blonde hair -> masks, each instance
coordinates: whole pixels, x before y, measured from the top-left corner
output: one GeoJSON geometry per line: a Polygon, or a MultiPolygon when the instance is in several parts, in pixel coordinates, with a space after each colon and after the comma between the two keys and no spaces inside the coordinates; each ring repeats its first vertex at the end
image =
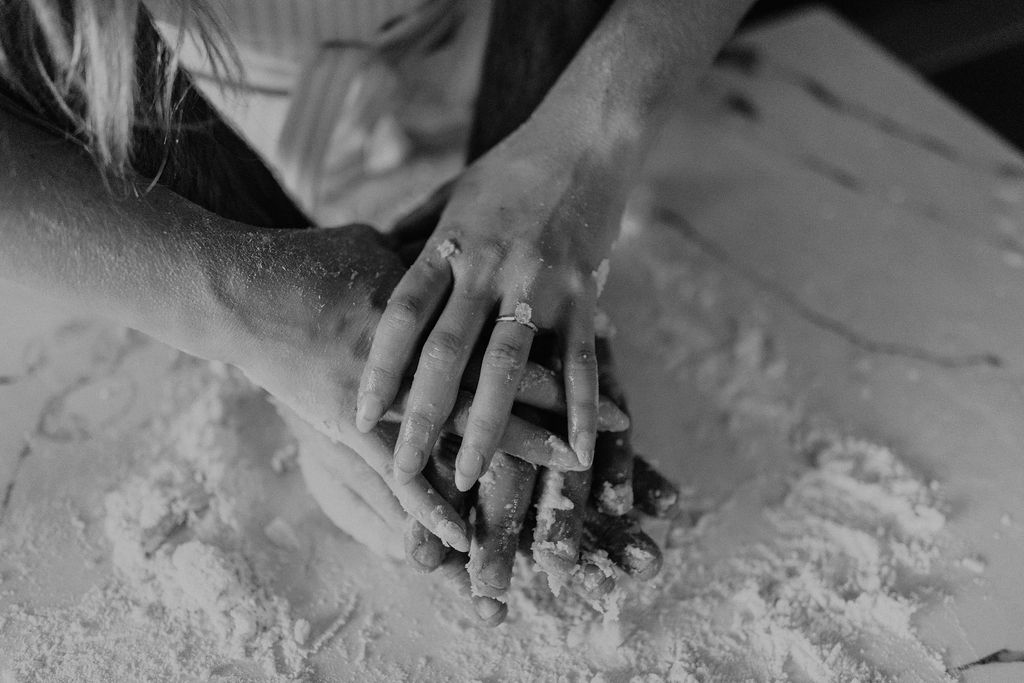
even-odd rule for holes
{"type": "MultiPolygon", "coordinates": [[[[38,114],[55,108],[71,129],[70,133],[84,144],[102,169],[122,177],[131,169],[133,132],[140,126],[170,134],[176,126],[176,111],[182,96],[181,87],[176,88],[179,71],[176,49],[168,49],[157,36],[150,16],[139,0],[0,0],[0,21],[4,26],[0,35],[0,75],[38,114]]],[[[207,5],[199,0],[164,0],[178,6],[181,27],[194,29],[216,70],[230,71],[238,64],[220,26],[207,5]]]]}

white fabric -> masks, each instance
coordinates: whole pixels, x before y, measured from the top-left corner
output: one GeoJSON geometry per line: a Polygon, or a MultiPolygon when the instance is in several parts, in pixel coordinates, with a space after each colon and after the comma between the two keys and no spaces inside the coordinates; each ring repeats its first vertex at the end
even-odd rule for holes
{"type": "Polygon", "coordinates": [[[369,174],[385,172],[404,162],[412,151],[410,135],[428,135],[445,126],[464,125],[468,122],[489,2],[454,0],[214,0],[210,7],[232,42],[242,73],[219,79],[193,32],[186,27],[171,0],[148,0],[159,29],[211,102],[265,159],[302,209],[318,223],[329,223],[341,213],[336,205],[345,201],[344,187],[369,174]],[[432,43],[453,30],[455,36],[440,50],[432,50],[432,43]]]}

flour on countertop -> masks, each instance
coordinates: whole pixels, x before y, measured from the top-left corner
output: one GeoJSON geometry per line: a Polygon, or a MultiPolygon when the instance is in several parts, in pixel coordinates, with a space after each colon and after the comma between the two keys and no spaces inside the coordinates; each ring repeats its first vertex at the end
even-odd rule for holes
{"type": "Polygon", "coordinates": [[[466,642],[447,655],[457,659],[459,669],[496,673],[500,661],[504,677],[519,680],[602,674],[608,680],[693,681],[800,681],[887,680],[911,670],[922,680],[950,681],[940,657],[917,640],[911,620],[929,589],[929,573],[939,556],[938,544],[944,521],[931,488],[908,472],[888,449],[852,439],[831,438],[815,443],[817,465],[788,482],[780,500],[776,485],[763,481],[750,484],[717,509],[704,514],[696,525],[676,524],[669,529],[664,570],[647,585],[622,579],[618,619],[604,619],[581,599],[565,592],[557,599],[550,595],[543,575],[522,564],[509,600],[514,629],[465,633],[466,642]]]}
{"type": "MultiPolygon", "coordinates": [[[[704,426],[740,461],[758,463],[758,474],[718,496],[684,485],[677,518],[646,526],[666,553],[661,574],[645,584],[621,576],[602,551],[585,558],[619,585],[595,605],[567,588],[554,595],[546,575],[520,556],[509,595],[509,623],[483,631],[463,616],[462,600],[439,578],[421,578],[380,560],[360,558],[356,547],[331,545],[327,525],[300,525],[267,504],[277,497],[296,497],[300,479],[292,470],[297,451],[282,422],[267,419],[268,403],[242,376],[221,366],[193,364],[178,396],[147,425],[154,447],[124,460],[130,462],[92,518],[106,531],[96,552],[106,553],[117,572],[70,607],[7,607],[0,614],[0,637],[20,645],[0,669],[0,681],[117,680],[127,671],[137,680],[418,680],[466,679],[677,682],[897,680],[909,672],[922,681],[951,681],[940,656],[915,634],[914,614],[939,600],[950,576],[985,571],[982,558],[952,559],[943,556],[945,518],[937,490],[904,466],[892,451],[876,444],[806,427],[805,412],[788,390],[785,363],[758,319],[723,320],[715,273],[655,257],[642,271],[651,281],[652,300],[636,314],[650,317],[622,322],[668,375],[687,381],[699,406],[709,406],[704,426]],[[317,591],[339,586],[326,602],[296,599],[287,586],[315,580],[317,591]],[[266,453],[267,484],[255,485],[245,453],[257,446],[266,453]]],[[[565,508],[561,495],[548,501],[552,509],[565,508]]],[[[171,365],[167,382],[185,371],[171,365]]],[[[36,542],[26,535],[26,559],[36,542]]]]}
{"type": "MultiPolygon", "coordinates": [[[[231,411],[240,409],[236,399],[249,391],[242,380],[228,371],[216,368],[211,382],[185,412],[168,423],[166,439],[174,448],[144,476],[134,476],[107,496],[105,529],[112,546],[113,564],[133,595],[144,604],[158,606],[210,634],[215,651],[228,658],[252,660],[268,676],[301,674],[306,653],[294,635],[305,631],[291,619],[289,603],[262,585],[235,539],[242,528],[236,516],[231,497],[219,485],[237,458],[239,436],[231,423],[231,411]]],[[[285,521],[275,517],[267,526],[272,541],[282,544],[290,529],[285,521]]]]}
{"type": "MultiPolygon", "coordinates": [[[[470,674],[520,680],[556,678],[669,681],[807,681],[897,678],[902,671],[914,671],[923,680],[948,680],[941,658],[916,637],[911,620],[932,589],[945,519],[932,488],[909,472],[888,449],[853,439],[810,435],[792,446],[814,464],[785,478],[758,477],[712,508],[651,528],[666,545],[663,572],[646,585],[619,576],[619,586],[596,607],[567,589],[554,597],[545,576],[521,558],[509,597],[510,623],[491,631],[467,625],[453,638],[439,640],[436,669],[424,668],[418,676],[429,681],[470,674]]],[[[346,615],[316,638],[308,622],[255,571],[247,550],[254,543],[273,550],[303,542],[304,532],[275,517],[252,530],[244,523],[244,491],[231,490],[244,415],[255,392],[235,375],[213,372],[191,406],[161,426],[167,447],[146,471],[126,478],[106,499],[105,527],[121,583],[91,592],[75,610],[38,613],[10,610],[6,620],[37,639],[8,666],[11,680],[61,679],[108,680],[102,657],[83,654],[97,637],[125,651],[106,655],[122,665],[134,663],[153,680],[182,680],[207,675],[234,660],[256,661],[249,678],[286,679],[306,671],[310,639],[319,647],[351,619],[346,615]],[[145,636],[133,640],[124,630],[131,625],[145,636]],[[185,654],[177,658],[167,652],[168,641],[185,654]],[[45,652],[62,652],[47,664],[45,652]]],[[[389,668],[387,650],[368,650],[370,637],[387,639],[388,629],[346,634],[345,647],[354,643],[370,680],[400,680],[403,671],[389,668]]],[[[732,350],[752,366],[765,341],[743,336],[732,350]]],[[[744,400],[736,378],[729,375],[725,400],[744,400]]],[[[683,500],[684,511],[698,503],[683,500]]]]}

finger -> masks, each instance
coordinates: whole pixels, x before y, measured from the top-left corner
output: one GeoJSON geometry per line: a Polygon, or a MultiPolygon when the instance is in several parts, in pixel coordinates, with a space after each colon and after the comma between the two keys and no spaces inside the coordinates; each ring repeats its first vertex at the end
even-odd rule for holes
{"type": "Polygon", "coordinates": [[[455,291],[424,344],[411,388],[395,454],[396,477],[400,483],[408,480],[421,470],[455,403],[463,371],[491,307],[488,296],[463,291],[455,291]]]}
{"type": "Polygon", "coordinates": [[[398,485],[394,477],[391,458],[384,444],[394,442],[394,432],[398,429],[394,424],[382,423],[369,435],[359,435],[363,441],[356,440],[353,446],[365,460],[384,480],[407,512],[448,545],[466,553],[470,546],[465,522],[455,509],[422,475],[418,475],[405,485],[398,485]]]}
{"type": "Polygon", "coordinates": [[[611,592],[616,586],[616,567],[603,552],[586,551],[582,553],[578,567],[573,574],[573,584],[577,593],[592,601],[599,600],[611,592]]]}
{"type": "Polygon", "coordinates": [[[504,621],[507,615],[507,605],[503,602],[492,597],[474,595],[467,567],[467,555],[463,553],[452,553],[441,566],[440,572],[454,586],[458,593],[468,599],[472,607],[472,611],[470,615],[483,625],[490,626],[496,626],[504,621]]]}
{"type": "Polygon", "coordinates": [[[395,493],[403,507],[432,533],[454,549],[466,552],[469,548],[468,536],[465,523],[450,504],[420,475],[416,475],[413,480],[403,485],[395,485],[395,493]]]}
{"type": "MultiPolygon", "coordinates": [[[[515,402],[562,415],[566,415],[565,386],[560,374],[555,371],[536,363],[527,363],[523,371],[515,395],[515,402]]],[[[629,417],[608,398],[602,395],[598,398],[597,425],[598,431],[622,431],[629,427],[629,417]]],[[[481,379],[483,358],[472,358],[463,375],[463,388],[476,387],[481,379]]]]}
{"type": "Polygon", "coordinates": [[[495,325],[485,352],[479,381],[471,406],[461,448],[456,463],[456,484],[461,491],[468,491],[487,468],[509,421],[513,400],[527,361],[534,333],[530,327],[513,322],[500,322],[495,325]]]}
{"type": "Polygon", "coordinates": [[[366,433],[374,426],[394,399],[401,385],[406,368],[411,364],[418,341],[448,291],[452,276],[448,263],[437,254],[425,253],[407,272],[396,287],[378,323],[366,364],[363,371],[357,396],[356,426],[359,431],[366,433]]]}
{"type": "Polygon", "coordinates": [[[569,314],[565,336],[563,361],[568,421],[569,442],[584,467],[589,467],[593,461],[597,428],[598,384],[598,364],[596,359],[593,320],[593,306],[578,301],[569,314]]]}
{"type": "Polygon", "coordinates": [[[299,458],[300,470],[310,493],[319,504],[322,511],[336,526],[356,540],[382,556],[397,558],[401,557],[401,542],[399,538],[402,521],[397,527],[381,516],[338,476],[336,470],[326,465],[327,461],[312,454],[308,450],[300,449],[299,458]]]}
{"type": "Polygon", "coordinates": [[[636,520],[629,516],[614,517],[602,514],[588,508],[584,524],[583,545],[585,549],[595,551],[604,550],[613,563],[635,579],[646,580],[653,578],[661,568],[662,554],[656,543],[643,532],[636,520]]]}
{"type": "MultiPolygon", "coordinates": [[[[622,515],[633,509],[633,472],[634,454],[631,443],[631,433],[628,428],[622,431],[599,433],[597,437],[593,484],[593,498],[595,507],[601,512],[611,515],[622,515]]],[[[598,338],[594,343],[599,367],[599,379],[601,391],[610,397],[622,410],[626,411],[625,395],[617,380],[610,345],[607,339],[598,338]]]]}
{"type": "Polygon", "coordinates": [[[458,436],[451,434],[444,434],[438,441],[427,464],[423,470],[423,474],[433,486],[437,488],[440,494],[461,512],[468,507],[469,499],[468,493],[460,490],[455,483],[456,473],[455,466],[456,458],[461,446],[461,440],[458,436]]]}
{"type": "Polygon", "coordinates": [[[489,470],[480,480],[477,498],[474,508],[476,513],[468,570],[473,594],[502,599],[508,591],[520,533],[530,503],[537,472],[534,466],[500,452],[495,455],[489,470]]]}
{"type": "Polygon", "coordinates": [[[637,456],[634,461],[633,476],[633,488],[635,505],[642,512],[653,517],[664,518],[670,517],[678,510],[679,500],[679,490],[675,485],[663,476],[641,457],[637,456]]]}
{"type": "MultiPolygon", "coordinates": [[[[550,431],[513,414],[509,419],[498,446],[499,450],[530,463],[561,470],[579,470],[583,468],[575,454],[565,441],[550,431]]],[[[469,392],[460,391],[450,415],[443,426],[443,432],[459,435],[465,433],[468,423],[473,397],[469,392]]],[[[385,421],[392,422],[401,420],[405,410],[405,400],[400,394],[399,404],[385,415],[385,421]]]]}
{"type": "MultiPolygon", "coordinates": [[[[531,362],[527,367],[521,382],[517,402],[530,405],[559,414],[565,414],[565,385],[563,379],[563,369],[560,346],[555,335],[541,333],[535,338],[531,351],[531,362]]],[[[612,401],[602,393],[598,400],[598,431],[622,431],[629,427],[629,416],[612,401]]]]}
{"type": "Polygon", "coordinates": [[[338,443],[316,429],[282,404],[277,404],[278,412],[298,442],[301,459],[306,467],[317,470],[320,480],[317,485],[345,485],[392,528],[399,529],[405,527],[407,515],[395,495],[380,474],[354,450],[344,444],[338,443]]]}
{"type": "Polygon", "coordinates": [[[447,557],[449,549],[421,523],[414,519],[410,519],[404,537],[405,556],[408,563],[412,568],[421,573],[429,573],[437,569],[447,557]]]}
{"type": "MultiPolygon", "coordinates": [[[[456,510],[460,515],[464,512],[467,496],[455,486],[454,459],[459,446],[457,437],[442,437],[423,471],[424,477],[456,510]]],[[[418,571],[426,573],[435,570],[449,554],[449,549],[425,527],[416,520],[411,520],[406,531],[405,540],[406,557],[410,565],[418,571]]]]}
{"type": "Polygon", "coordinates": [[[536,507],[536,520],[533,537],[532,555],[537,565],[551,577],[557,580],[564,580],[572,574],[577,565],[583,526],[584,507],[590,490],[591,471],[563,472],[546,469],[541,472],[536,507]]]}
{"type": "Polygon", "coordinates": [[[593,505],[602,513],[614,516],[623,515],[633,509],[633,466],[634,456],[628,432],[607,433],[599,433],[597,437],[592,492],[593,505]]]}

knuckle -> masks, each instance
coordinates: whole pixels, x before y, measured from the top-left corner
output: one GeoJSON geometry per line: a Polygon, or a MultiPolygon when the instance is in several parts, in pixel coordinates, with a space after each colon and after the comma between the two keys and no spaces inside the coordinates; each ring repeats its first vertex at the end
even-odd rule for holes
{"type": "Polygon", "coordinates": [[[388,368],[376,365],[369,369],[365,385],[368,392],[373,393],[396,382],[399,374],[388,368]]]}
{"type": "Polygon", "coordinates": [[[473,435],[470,449],[481,454],[485,452],[494,450],[494,442],[504,430],[504,420],[493,416],[481,416],[472,417],[467,426],[467,434],[473,435]]]}
{"type": "Polygon", "coordinates": [[[423,299],[413,294],[403,294],[392,298],[389,302],[384,316],[388,326],[393,329],[403,329],[415,326],[420,319],[424,312],[425,306],[423,299]]]}
{"type": "Polygon", "coordinates": [[[408,413],[405,419],[405,426],[403,432],[403,440],[408,443],[415,444],[420,444],[428,442],[431,438],[437,426],[437,419],[421,406],[408,413]]]}
{"type": "Polygon", "coordinates": [[[458,334],[444,330],[435,330],[431,335],[424,351],[423,362],[430,368],[445,368],[457,364],[466,348],[466,344],[458,334]]]}
{"type": "Polygon", "coordinates": [[[508,241],[493,239],[489,239],[481,242],[477,248],[477,252],[480,259],[483,263],[489,263],[496,264],[506,259],[510,252],[511,245],[508,241]]]}
{"type": "Polygon", "coordinates": [[[525,366],[525,358],[520,344],[515,341],[507,339],[493,340],[486,351],[485,363],[488,369],[507,375],[518,371],[525,366]]]}
{"type": "Polygon", "coordinates": [[[566,360],[567,364],[573,372],[596,372],[598,368],[597,357],[592,345],[586,344],[582,344],[573,349],[566,360]]]}

